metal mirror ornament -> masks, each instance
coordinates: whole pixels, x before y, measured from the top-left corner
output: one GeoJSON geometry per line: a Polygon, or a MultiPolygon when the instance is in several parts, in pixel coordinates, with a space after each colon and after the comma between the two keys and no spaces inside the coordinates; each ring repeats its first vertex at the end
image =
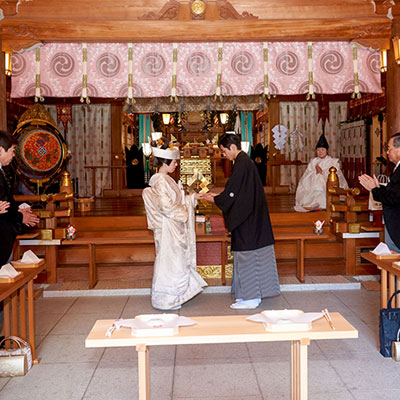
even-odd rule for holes
{"type": "Polygon", "coordinates": [[[24,184],[32,191],[38,194],[44,193],[49,185],[65,170],[67,158],[67,149],[64,138],[58,130],[51,116],[42,105],[36,104],[30,108],[21,116],[17,128],[13,134],[17,139],[19,143],[13,163],[15,170],[24,184]]]}

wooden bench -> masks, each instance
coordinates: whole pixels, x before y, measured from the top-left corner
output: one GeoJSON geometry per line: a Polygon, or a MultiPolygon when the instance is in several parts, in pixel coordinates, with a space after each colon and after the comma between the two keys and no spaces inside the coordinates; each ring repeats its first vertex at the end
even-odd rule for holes
{"type": "MultiPolygon", "coordinates": [[[[150,346],[168,345],[226,343],[241,343],[291,341],[291,400],[306,400],[308,396],[308,347],[311,340],[358,338],[358,331],[338,313],[331,313],[335,330],[331,329],[327,321],[321,318],[313,322],[311,331],[281,332],[269,332],[264,329],[263,324],[246,320],[247,315],[223,316],[202,316],[190,317],[198,323],[191,326],[180,327],[179,333],[173,336],[157,336],[138,337],[132,336],[130,328],[122,328],[112,333],[111,337],[106,337],[106,333],[115,320],[98,320],[95,324],[85,341],[85,346],[89,348],[114,347],[136,347],[138,354],[138,382],[139,400],[150,400],[150,373],[149,350],[150,346]]],[[[131,398],[137,398],[133,394],[131,398]]]]}
{"type": "Polygon", "coordinates": [[[308,231],[290,232],[286,232],[281,230],[278,228],[274,229],[274,233],[275,241],[297,241],[296,266],[296,276],[298,280],[303,284],[305,280],[304,255],[305,256],[304,248],[306,240],[327,240],[332,236],[328,233],[324,233],[317,235],[310,230],[308,231]]]}
{"type": "MultiPolygon", "coordinates": [[[[62,240],[62,245],[67,246],[71,245],[78,246],[87,246],[89,254],[89,288],[91,289],[97,284],[96,253],[96,247],[103,245],[129,245],[154,244],[153,232],[148,230],[147,231],[139,230],[135,231],[129,231],[129,235],[122,237],[114,237],[116,236],[106,232],[91,232],[92,235],[87,237],[78,237],[72,241],[68,240],[62,240]]],[[[220,243],[221,247],[221,281],[223,285],[226,285],[225,267],[226,267],[226,253],[227,245],[230,241],[230,237],[224,233],[218,234],[207,234],[197,235],[196,239],[197,243],[220,243]]]]}
{"type": "MultiPolygon", "coordinates": [[[[126,231],[123,236],[115,236],[115,232],[85,232],[83,236],[79,236],[74,240],[62,240],[62,246],[87,246],[89,255],[89,289],[93,288],[98,282],[96,264],[96,247],[104,245],[137,245],[146,244],[150,245],[154,244],[154,240],[153,233],[148,230],[134,230],[130,231],[126,231]]],[[[274,231],[275,241],[297,241],[296,268],[296,275],[300,282],[304,283],[305,279],[304,257],[305,255],[304,249],[306,240],[326,240],[330,238],[330,234],[326,233],[319,235],[314,234],[311,230],[295,232],[286,232],[278,228],[274,231]]],[[[196,237],[196,243],[220,243],[221,247],[221,281],[222,285],[226,285],[226,278],[225,274],[226,262],[226,254],[227,246],[230,242],[230,236],[226,233],[211,233],[209,234],[198,234],[196,237]]],[[[118,235],[122,234],[118,231],[118,235]]]]}
{"type": "Polygon", "coordinates": [[[4,333],[5,337],[12,335],[18,336],[30,343],[33,362],[38,363],[36,359],[35,334],[34,298],[33,282],[39,273],[46,269],[46,263],[34,268],[23,268],[23,277],[12,283],[0,283],[0,301],[3,301],[4,313],[4,333]],[[27,289],[28,313],[26,313],[26,287],[27,289]],[[27,332],[29,332],[29,341],[27,338],[27,332]]]}

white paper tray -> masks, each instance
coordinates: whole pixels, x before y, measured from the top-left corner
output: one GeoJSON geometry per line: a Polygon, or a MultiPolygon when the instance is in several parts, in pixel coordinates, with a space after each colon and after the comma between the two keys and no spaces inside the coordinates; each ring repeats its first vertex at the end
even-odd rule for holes
{"type": "Polygon", "coordinates": [[[175,335],[179,333],[178,318],[179,316],[176,314],[143,314],[135,317],[136,325],[141,325],[131,329],[132,336],[140,337],[147,336],[171,336],[175,335]]]}

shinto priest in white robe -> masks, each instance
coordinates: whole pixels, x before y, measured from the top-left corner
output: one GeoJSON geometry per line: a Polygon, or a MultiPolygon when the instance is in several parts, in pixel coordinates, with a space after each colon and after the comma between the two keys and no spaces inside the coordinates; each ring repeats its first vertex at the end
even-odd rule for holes
{"type": "Polygon", "coordinates": [[[297,212],[301,208],[326,208],[326,186],[330,168],[335,167],[337,171],[336,173],[339,180],[339,186],[342,188],[348,188],[347,182],[342,172],[339,159],[326,155],[324,158],[316,157],[311,160],[308,165],[306,170],[300,180],[296,192],[296,204],[295,209],[297,212]],[[318,163],[322,170],[322,174],[316,172],[316,166],[318,163]]]}
{"type": "Polygon", "coordinates": [[[149,183],[150,187],[143,190],[142,196],[145,204],[148,225],[148,229],[153,230],[156,253],[151,298],[153,307],[162,310],[167,310],[182,304],[201,292],[207,284],[196,270],[196,241],[194,208],[196,204],[194,194],[186,196],[171,176],[161,173],[157,173],[151,177],[149,183]]]}

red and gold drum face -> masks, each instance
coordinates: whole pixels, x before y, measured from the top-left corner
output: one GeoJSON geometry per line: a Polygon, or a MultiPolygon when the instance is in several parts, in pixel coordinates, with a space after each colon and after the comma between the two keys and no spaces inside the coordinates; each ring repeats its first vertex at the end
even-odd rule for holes
{"type": "Polygon", "coordinates": [[[35,174],[45,174],[58,168],[62,159],[62,146],[59,140],[54,133],[40,129],[23,134],[20,140],[18,155],[20,160],[28,170],[35,174]]]}
{"type": "Polygon", "coordinates": [[[16,155],[14,159],[14,166],[20,177],[28,187],[35,188],[40,181],[40,186],[46,186],[52,182],[62,171],[65,167],[66,157],[66,148],[64,140],[62,136],[55,126],[42,120],[32,120],[20,125],[14,133],[19,143],[16,149],[16,155]]]}

